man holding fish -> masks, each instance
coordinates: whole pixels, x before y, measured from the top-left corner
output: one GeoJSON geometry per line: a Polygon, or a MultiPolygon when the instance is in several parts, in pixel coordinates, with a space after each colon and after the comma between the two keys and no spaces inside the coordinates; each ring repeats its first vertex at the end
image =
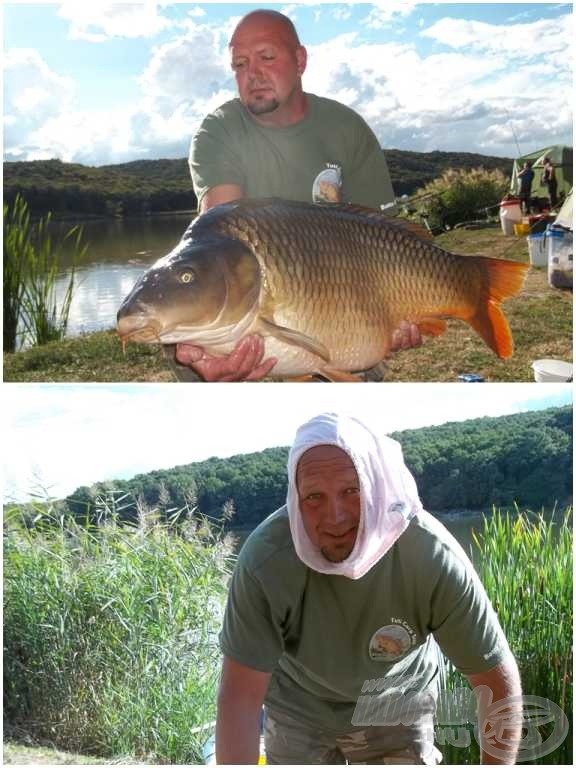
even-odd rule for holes
{"type": "MultiPolygon", "coordinates": [[[[441,523],[423,509],[413,477],[405,466],[399,444],[353,417],[324,412],[300,427],[289,455],[287,504],[258,525],[241,550],[231,583],[220,641],[223,656],[216,731],[216,759],[219,764],[255,764],[258,759],[261,709],[264,704],[266,761],[271,764],[357,763],[366,764],[437,764],[440,754],[434,745],[434,718],[438,693],[439,647],[469,682],[476,699],[483,764],[514,764],[521,737],[521,688],[517,666],[487,595],[464,551],[441,523]]],[[[476,707],[465,704],[466,712],[450,707],[449,724],[466,721],[466,714],[476,707]]]]}
{"type": "MultiPolygon", "coordinates": [[[[385,207],[392,212],[395,198],[386,161],[374,134],[358,114],[337,102],[305,93],[302,86],[307,54],[290,19],[277,11],[259,10],[246,15],[236,27],[229,46],[240,99],[229,102],[207,117],[193,140],[190,153],[190,166],[200,214],[216,205],[244,197],[257,198],[275,197],[316,202],[337,202],[345,200],[377,209],[385,207]]],[[[179,363],[192,366],[206,381],[257,380],[267,375],[277,362],[275,358],[264,359],[264,340],[255,334],[242,338],[229,356],[211,356],[198,346],[179,344],[176,353],[179,363]]],[[[395,332],[393,351],[421,344],[418,327],[403,321],[395,332]]]]}
{"type": "Polygon", "coordinates": [[[331,381],[360,380],[354,372],[372,370],[394,351],[420,344],[420,334],[437,335],[446,330],[446,318],[457,318],[469,324],[499,357],[508,358],[513,350],[512,335],[500,304],[521,289],[528,265],[505,260],[454,254],[437,247],[423,228],[377,209],[393,198],[388,172],[377,140],[359,116],[339,104],[302,92],[301,78],[307,58],[290,21],[275,11],[257,11],[242,19],[232,37],[231,50],[241,98],[227,103],[205,120],[192,145],[191,163],[201,214],[191,224],[178,245],[142,276],[118,311],[118,331],[123,341],[130,340],[176,345],[176,359],[208,381],[258,380],[268,375],[281,379],[320,376],[331,381]],[[304,165],[296,163],[302,153],[304,165]]]}

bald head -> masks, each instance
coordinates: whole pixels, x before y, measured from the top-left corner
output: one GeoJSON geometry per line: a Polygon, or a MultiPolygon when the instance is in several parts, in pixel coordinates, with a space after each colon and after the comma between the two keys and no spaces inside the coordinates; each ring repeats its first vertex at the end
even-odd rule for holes
{"type": "Polygon", "coordinates": [[[306,66],[306,50],[300,43],[295,28],[289,18],[276,11],[263,9],[254,11],[243,17],[236,27],[229,43],[232,67],[235,73],[240,100],[257,121],[270,127],[291,125],[303,119],[306,113],[307,101],[302,89],[301,78],[306,66]]]}
{"type": "Polygon", "coordinates": [[[266,9],[258,9],[247,14],[240,20],[235,29],[230,40],[229,47],[233,47],[246,31],[252,31],[256,29],[264,31],[271,31],[277,35],[293,48],[300,47],[300,42],[296,29],[292,21],[286,16],[278,11],[266,9]]]}

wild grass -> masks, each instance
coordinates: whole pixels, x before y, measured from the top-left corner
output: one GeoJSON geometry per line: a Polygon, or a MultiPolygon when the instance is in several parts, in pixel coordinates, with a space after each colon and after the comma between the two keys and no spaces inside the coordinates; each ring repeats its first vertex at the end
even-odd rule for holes
{"type": "Polygon", "coordinates": [[[425,217],[433,230],[443,230],[446,226],[452,227],[460,223],[486,218],[487,212],[492,213],[497,207],[509,187],[509,179],[499,170],[487,170],[483,168],[471,169],[449,169],[415,193],[419,215],[425,217]]]}
{"type": "Polygon", "coordinates": [[[230,545],[215,528],[189,510],[179,510],[170,524],[159,524],[153,510],[143,510],[139,526],[129,527],[118,524],[117,510],[123,499],[102,500],[99,526],[86,527],[60,515],[56,506],[45,505],[31,529],[7,515],[4,545],[4,665],[5,717],[13,728],[20,728],[37,742],[84,754],[144,761],[187,764],[202,761],[202,745],[211,733],[209,724],[214,720],[219,654],[216,640],[229,571],[230,545]]]}
{"type": "Polygon", "coordinates": [[[82,244],[82,228],[75,226],[66,232],[61,241],[55,242],[50,233],[51,214],[32,223],[26,202],[18,194],[12,206],[4,205],[3,280],[4,322],[3,337],[4,351],[13,351],[23,345],[39,345],[64,338],[66,332],[75,283],[76,267],[85,254],[87,246],[82,244]],[[62,269],[61,250],[67,240],[73,240],[72,259],[62,298],[57,296],[57,279],[62,269]]]}
{"type": "MultiPolygon", "coordinates": [[[[484,518],[483,529],[473,535],[476,551],[474,560],[481,579],[491,600],[519,667],[524,695],[542,697],[558,705],[572,723],[573,629],[572,509],[568,508],[562,514],[555,510],[551,517],[527,512],[504,514],[497,511],[484,518]]],[[[531,764],[572,764],[572,736],[570,732],[564,742],[552,753],[534,760],[531,764]]],[[[466,753],[455,747],[444,747],[445,763],[460,764],[466,753]]],[[[447,687],[465,687],[466,683],[451,669],[447,687]]],[[[553,723],[540,727],[542,741],[546,740],[554,727],[553,723]]],[[[478,750],[472,750],[471,763],[478,750]]]]}

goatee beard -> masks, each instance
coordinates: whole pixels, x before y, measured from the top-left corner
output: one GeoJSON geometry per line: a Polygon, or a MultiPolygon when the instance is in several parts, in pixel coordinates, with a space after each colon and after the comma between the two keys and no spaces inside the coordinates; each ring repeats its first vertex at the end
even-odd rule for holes
{"type": "Polygon", "coordinates": [[[271,99],[249,103],[247,105],[248,110],[254,115],[258,115],[267,114],[276,110],[279,106],[279,101],[276,99],[271,99]]]}
{"type": "Polygon", "coordinates": [[[325,559],[332,563],[339,563],[344,561],[350,556],[351,552],[347,552],[342,556],[335,556],[329,553],[326,549],[323,548],[320,550],[325,559]]]}

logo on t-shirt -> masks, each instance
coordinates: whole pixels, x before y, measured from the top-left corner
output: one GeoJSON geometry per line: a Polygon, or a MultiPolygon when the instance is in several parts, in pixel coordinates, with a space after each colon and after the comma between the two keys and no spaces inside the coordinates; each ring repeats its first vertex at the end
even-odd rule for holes
{"type": "Polygon", "coordinates": [[[397,660],[406,654],[415,643],[416,639],[416,633],[405,621],[396,619],[391,619],[397,623],[384,626],[380,628],[375,632],[370,640],[369,647],[369,655],[372,660],[378,661],[391,662],[397,660]]]}
{"type": "Polygon", "coordinates": [[[341,167],[336,164],[326,164],[326,168],[318,174],[313,184],[312,197],[314,203],[336,203],[341,202],[342,174],[341,167]]]}

